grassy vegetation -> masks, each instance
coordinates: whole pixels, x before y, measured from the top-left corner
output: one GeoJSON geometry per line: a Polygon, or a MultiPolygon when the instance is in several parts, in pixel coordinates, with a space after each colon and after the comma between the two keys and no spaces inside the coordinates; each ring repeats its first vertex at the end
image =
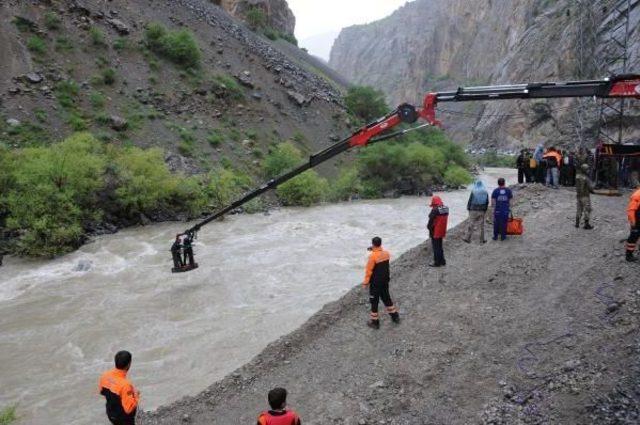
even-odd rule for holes
{"type": "Polygon", "coordinates": [[[114,50],[121,52],[128,50],[131,48],[130,43],[128,38],[124,37],[120,37],[114,41],[113,46],[114,50]]]}
{"type": "Polygon", "coordinates": [[[516,161],[515,156],[498,154],[495,150],[491,151],[488,151],[481,155],[473,156],[473,159],[478,165],[486,167],[496,167],[511,168],[515,167],[515,163],[516,161]]]}
{"type": "Polygon", "coordinates": [[[60,142],[47,146],[13,149],[0,148],[0,182],[3,188],[0,198],[0,217],[6,217],[6,228],[19,234],[11,248],[14,253],[33,256],[52,256],[67,252],[79,246],[86,237],[86,229],[92,223],[99,222],[105,214],[129,222],[136,222],[142,214],[153,216],[178,213],[195,214],[202,212],[211,204],[217,205],[250,184],[250,179],[230,169],[203,179],[172,174],[166,167],[161,149],[144,150],[134,147],[120,147],[102,143],[89,133],[78,133],[60,142]]]}
{"type": "Polygon", "coordinates": [[[65,109],[69,109],[74,108],[80,89],[78,85],[75,81],[71,80],[65,80],[56,84],[54,91],[59,104],[65,109]]]}
{"type": "Polygon", "coordinates": [[[365,122],[369,122],[386,114],[389,110],[384,99],[384,94],[370,87],[364,86],[355,86],[350,88],[347,94],[344,98],[345,104],[350,113],[359,119],[365,122]]]}
{"type": "Polygon", "coordinates": [[[34,53],[40,55],[44,55],[47,51],[47,46],[45,41],[40,37],[35,35],[30,37],[27,41],[27,48],[34,53]]]}
{"type": "Polygon", "coordinates": [[[218,74],[211,77],[211,81],[215,88],[215,92],[217,93],[218,97],[225,98],[238,101],[244,99],[244,93],[242,88],[236,80],[230,76],[222,74],[218,74]]]}
{"type": "Polygon", "coordinates": [[[220,146],[224,140],[224,137],[219,131],[215,130],[211,130],[208,135],[207,137],[207,141],[210,145],[210,146],[215,148],[220,146]]]}
{"type": "Polygon", "coordinates": [[[92,45],[98,47],[105,47],[106,45],[104,32],[100,29],[92,26],[89,30],[89,37],[91,44],[92,45]]]}
{"type": "Polygon", "coordinates": [[[44,14],[44,20],[45,28],[52,31],[59,30],[61,27],[61,22],[60,18],[56,13],[52,12],[48,12],[44,14]]]}
{"type": "Polygon", "coordinates": [[[55,43],[55,50],[58,52],[69,52],[74,51],[75,47],[73,43],[69,38],[63,36],[61,37],[57,37],[55,43]]]}
{"type": "Polygon", "coordinates": [[[201,53],[193,34],[187,30],[170,31],[158,23],[150,23],[145,30],[145,39],[147,47],[156,54],[169,60],[182,68],[192,68],[200,66],[201,53]]]}
{"type": "Polygon", "coordinates": [[[16,422],[18,418],[16,414],[16,406],[10,406],[4,408],[0,410],[0,425],[10,425],[16,422]]]}
{"type": "Polygon", "coordinates": [[[25,120],[16,126],[9,126],[0,118],[0,145],[5,145],[9,147],[18,148],[37,146],[44,144],[48,139],[48,132],[41,126],[25,120]]]}
{"type": "Polygon", "coordinates": [[[106,96],[102,93],[98,91],[92,91],[89,96],[89,100],[93,109],[96,110],[101,110],[106,104],[106,96]]]}
{"type": "Polygon", "coordinates": [[[255,31],[266,27],[267,21],[266,15],[262,9],[254,6],[249,9],[246,14],[245,18],[247,23],[251,29],[255,31]]]}

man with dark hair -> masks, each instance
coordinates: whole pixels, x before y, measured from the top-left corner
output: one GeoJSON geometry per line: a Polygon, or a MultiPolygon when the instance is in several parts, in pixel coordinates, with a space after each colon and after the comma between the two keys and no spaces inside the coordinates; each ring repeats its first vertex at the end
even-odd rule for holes
{"type": "Polygon", "coordinates": [[[390,274],[390,253],[382,248],[382,239],[376,236],[372,240],[372,246],[368,248],[371,253],[367,262],[363,284],[364,289],[369,285],[369,289],[371,308],[370,319],[367,323],[368,326],[375,329],[380,329],[378,309],[380,299],[382,299],[387,311],[394,323],[400,323],[399,314],[390,296],[389,290],[390,274]]]}
{"type": "Polygon", "coordinates": [[[101,377],[99,383],[99,392],[106,398],[106,410],[107,416],[111,423],[115,425],[134,425],[140,396],[138,392],[127,378],[127,373],[130,368],[132,360],[132,356],[130,352],[126,351],[119,351],[114,357],[115,368],[104,373],[101,377]]]}
{"type": "Polygon", "coordinates": [[[262,412],[259,416],[257,421],[257,425],[301,425],[301,421],[297,414],[292,410],[286,410],[286,403],[287,391],[283,388],[275,388],[268,392],[268,400],[271,410],[262,412]]]}
{"type": "Polygon", "coordinates": [[[499,234],[503,242],[506,238],[506,233],[510,210],[510,203],[513,196],[511,190],[505,186],[505,178],[499,178],[498,183],[499,187],[494,190],[491,197],[491,203],[494,209],[494,231],[493,240],[496,241],[499,234]]]}

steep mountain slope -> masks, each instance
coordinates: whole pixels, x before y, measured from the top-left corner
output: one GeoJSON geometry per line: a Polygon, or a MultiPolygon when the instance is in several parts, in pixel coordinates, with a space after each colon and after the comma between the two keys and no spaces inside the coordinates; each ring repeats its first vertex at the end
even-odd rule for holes
{"type": "Polygon", "coordinates": [[[220,8],[207,0],[69,1],[58,0],[34,2],[12,1],[2,2],[0,9],[0,140],[12,147],[57,141],[77,129],[88,129],[110,143],[163,147],[169,152],[168,159],[176,167],[193,173],[229,163],[251,174],[256,174],[257,162],[273,143],[292,138],[304,152],[319,149],[329,141],[329,135],[345,133],[340,92],[325,77],[318,76],[301,60],[292,61],[268,40],[255,34],[236,22],[220,8]],[[170,30],[187,28],[193,33],[201,51],[201,66],[195,69],[185,69],[151,52],[144,42],[145,27],[152,22],[159,22],[170,30]],[[62,102],[64,87],[72,89],[71,102],[62,102]]]}
{"type": "Polygon", "coordinates": [[[227,11],[234,16],[241,19],[245,19],[249,11],[253,8],[260,9],[264,14],[268,25],[277,31],[287,34],[293,34],[295,29],[295,17],[285,0],[211,0],[216,4],[221,6],[227,11]]]}
{"type": "MultiPolygon", "coordinates": [[[[488,2],[479,0],[440,2],[433,0],[417,0],[406,5],[387,18],[371,24],[344,29],[332,49],[330,65],[356,83],[371,85],[384,91],[392,105],[405,101],[418,102],[424,92],[464,85],[492,84],[585,78],[607,75],[609,71],[595,62],[604,56],[602,52],[620,16],[612,6],[620,1],[602,1],[600,7],[587,7],[580,2],[568,0],[495,0],[488,2]],[[595,14],[587,15],[587,9],[595,14]]],[[[579,102],[559,100],[533,103],[515,102],[457,105],[441,105],[444,109],[456,111],[442,116],[458,139],[484,146],[512,147],[535,144],[539,139],[555,139],[562,143],[569,143],[576,138],[575,109],[579,102]],[[559,113],[550,112],[562,107],[559,113]]],[[[638,69],[640,64],[640,2],[634,1],[630,20],[629,69],[638,69]]],[[[580,128],[593,142],[595,114],[588,114],[582,119],[589,121],[580,128]]]]}

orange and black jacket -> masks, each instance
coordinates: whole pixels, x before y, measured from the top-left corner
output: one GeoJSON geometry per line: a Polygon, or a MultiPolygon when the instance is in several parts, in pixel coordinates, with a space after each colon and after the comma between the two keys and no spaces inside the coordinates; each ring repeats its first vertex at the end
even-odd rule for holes
{"type": "Polygon", "coordinates": [[[301,420],[295,412],[291,410],[279,410],[277,411],[268,411],[261,413],[258,418],[257,425],[301,425],[301,420]]]}
{"type": "Polygon", "coordinates": [[[628,219],[632,227],[640,227],[640,189],[637,189],[631,196],[629,204],[627,210],[628,219]]]}
{"type": "Polygon", "coordinates": [[[364,287],[370,284],[384,284],[390,282],[390,269],[389,265],[390,261],[390,253],[381,247],[373,247],[366,266],[365,273],[365,277],[363,283],[364,287]]]}
{"type": "Polygon", "coordinates": [[[106,399],[106,412],[109,419],[116,423],[126,425],[134,423],[138,402],[138,395],[130,381],[126,377],[127,371],[115,368],[104,373],[101,377],[99,383],[99,391],[106,399]]]}

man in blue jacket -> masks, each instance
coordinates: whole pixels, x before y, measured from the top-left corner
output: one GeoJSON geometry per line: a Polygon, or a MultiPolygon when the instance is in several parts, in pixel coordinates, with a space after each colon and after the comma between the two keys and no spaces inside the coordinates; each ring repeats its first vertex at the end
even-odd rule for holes
{"type": "Polygon", "coordinates": [[[505,178],[499,178],[498,183],[499,187],[494,190],[491,197],[491,203],[494,209],[494,231],[493,240],[496,241],[499,234],[503,242],[506,238],[507,225],[510,211],[510,203],[513,196],[512,191],[505,186],[505,178]]]}

